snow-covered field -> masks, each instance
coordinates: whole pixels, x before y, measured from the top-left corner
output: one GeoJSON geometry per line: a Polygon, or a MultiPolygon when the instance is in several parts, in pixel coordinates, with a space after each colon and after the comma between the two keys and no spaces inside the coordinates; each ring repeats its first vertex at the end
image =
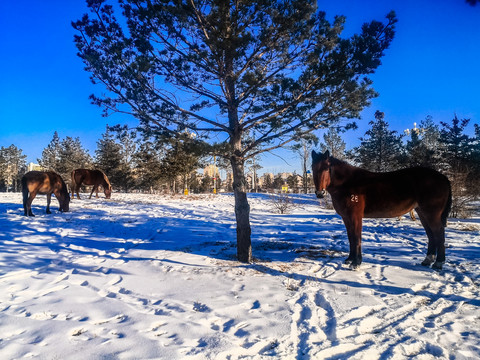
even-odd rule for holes
{"type": "MultiPolygon", "coordinates": [[[[20,193],[0,195],[0,359],[385,359],[479,359],[480,353],[480,216],[464,221],[450,219],[447,231],[447,262],[441,272],[419,266],[425,255],[427,240],[421,225],[408,219],[364,220],[363,245],[364,261],[359,271],[351,271],[343,263],[348,251],[348,242],[342,221],[333,211],[322,208],[313,196],[295,196],[298,207],[285,216],[273,213],[269,198],[264,195],[250,195],[254,264],[241,264],[235,260],[235,229],[232,195],[170,196],[113,193],[111,201],[104,198],[72,200],[69,213],[45,214],[46,198],[39,196],[33,202],[34,218],[24,217],[20,193]]],[[[58,208],[58,202],[52,199],[52,210],[58,208]]]]}

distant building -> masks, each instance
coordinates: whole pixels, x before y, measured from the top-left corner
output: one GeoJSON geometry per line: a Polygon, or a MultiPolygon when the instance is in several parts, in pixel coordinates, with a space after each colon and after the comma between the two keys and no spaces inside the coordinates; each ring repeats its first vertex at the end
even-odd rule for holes
{"type": "Polygon", "coordinates": [[[208,166],[204,168],[203,174],[204,176],[208,176],[212,178],[217,177],[215,178],[219,178],[219,172],[218,167],[217,167],[214,165],[208,165],[208,166]]]}
{"type": "Polygon", "coordinates": [[[30,162],[27,167],[27,170],[30,171],[41,171],[42,169],[42,167],[38,164],[36,164],[32,162],[30,162]]]}

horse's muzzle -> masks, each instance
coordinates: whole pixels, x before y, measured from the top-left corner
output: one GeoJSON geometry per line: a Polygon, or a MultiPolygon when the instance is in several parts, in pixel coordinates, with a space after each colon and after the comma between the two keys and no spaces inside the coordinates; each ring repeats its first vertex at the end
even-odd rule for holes
{"type": "Polygon", "coordinates": [[[324,189],[320,190],[322,191],[317,191],[316,189],[315,193],[317,198],[321,199],[325,197],[326,195],[326,190],[324,189]]]}

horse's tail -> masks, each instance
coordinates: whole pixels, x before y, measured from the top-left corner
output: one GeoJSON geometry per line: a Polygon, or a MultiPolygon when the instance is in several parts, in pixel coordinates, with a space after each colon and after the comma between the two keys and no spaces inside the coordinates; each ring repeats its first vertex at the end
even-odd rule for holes
{"type": "Polygon", "coordinates": [[[23,203],[23,204],[25,208],[28,199],[29,193],[28,187],[27,184],[27,180],[25,176],[23,176],[21,180],[22,187],[23,203]]]}
{"type": "Polygon", "coordinates": [[[448,197],[447,202],[441,216],[442,223],[445,228],[447,225],[447,219],[449,214],[451,210],[452,204],[452,193],[451,184],[449,180],[448,183],[448,197]]]}

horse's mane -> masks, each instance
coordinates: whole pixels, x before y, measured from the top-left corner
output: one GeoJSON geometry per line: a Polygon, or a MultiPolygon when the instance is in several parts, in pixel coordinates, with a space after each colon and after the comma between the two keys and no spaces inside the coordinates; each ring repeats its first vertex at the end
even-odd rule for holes
{"type": "Polygon", "coordinates": [[[349,169],[350,171],[355,170],[359,170],[361,169],[351,164],[344,160],[339,159],[334,157],[329,157],[329,160],[332,168],[333,166],[338,167],[336,166],[341,167],[345,169],[349,169]]]}
{"type": "Polygon", "coordinates": [[[109,181],[108,177],[106,175],[103,171],[101,171],[105,182],[107,183],[109,188],[110,188],[112,187],[110,182],[109,181]]]}
{"type": "Polygon", "coordinates": [[[332,166],[342,165],[353,166],[344,160],[339,159],[334,157],[330,157],[329,159],[332,166]]]}

